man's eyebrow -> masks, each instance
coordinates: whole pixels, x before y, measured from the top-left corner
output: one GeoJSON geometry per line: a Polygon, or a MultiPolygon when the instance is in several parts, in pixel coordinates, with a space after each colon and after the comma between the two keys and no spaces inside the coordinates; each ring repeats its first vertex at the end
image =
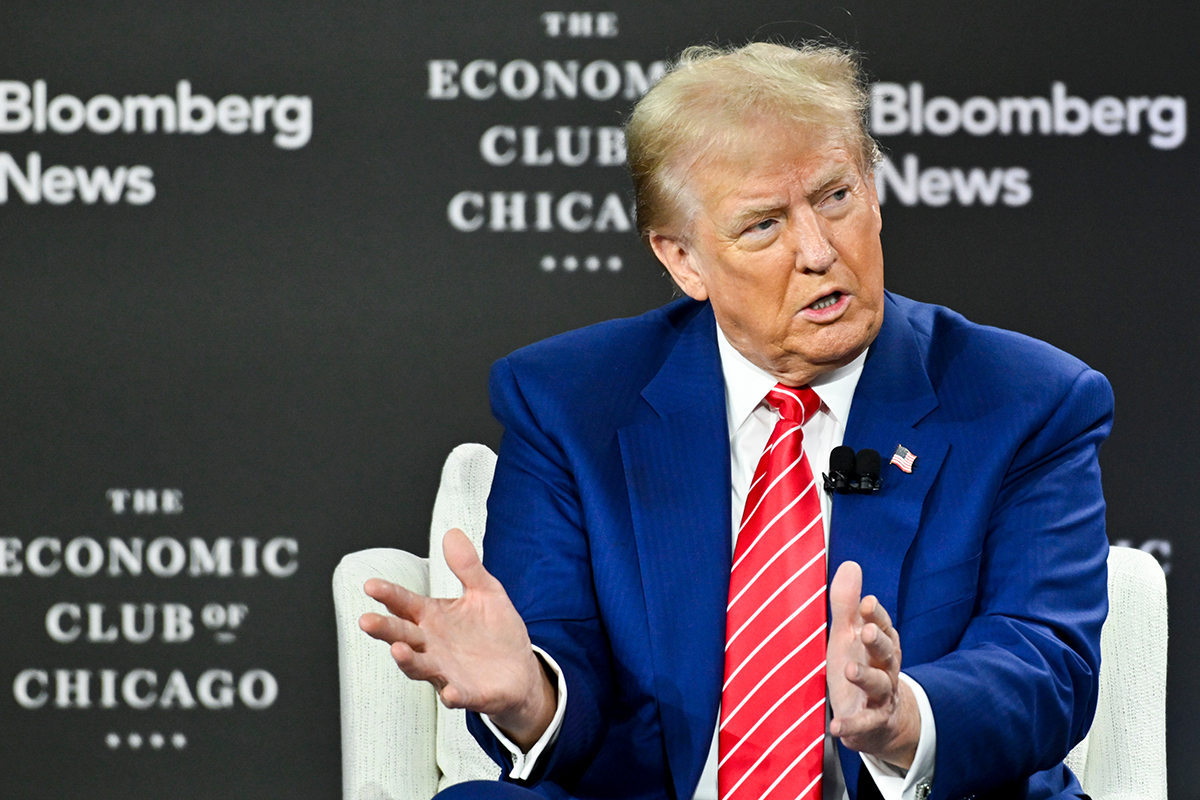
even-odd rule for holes
{"type": "Polygon", "coordinates": [[[808,191],[808,196],[812,196],[820,193],[824,191],[834,184],[846,180],[852,176],[854,172],[853,166],[849,164],[839,164],[831,167],[825,172],[818,174],[812,184],[812,189],[808,191]]]}
{"type": "Polygon", "coordinates": [[[731,227],[735,227],[739,231],[743,228],[752,220],[773,215],[783,206],[780,202],[764,201],[741,207],[730,219],[731,227]]]}

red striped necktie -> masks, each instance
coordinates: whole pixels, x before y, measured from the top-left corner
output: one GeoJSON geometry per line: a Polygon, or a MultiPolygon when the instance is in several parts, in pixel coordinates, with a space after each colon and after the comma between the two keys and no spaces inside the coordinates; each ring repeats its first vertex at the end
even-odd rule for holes
{"type": "Polygon", "coordinates": [[[821,401],[809,387],[794,388],[778,384],[765,398],[781,414],[754,474],[737,537],[727,609],[725,671],[719,739],[718,789],[721,800],[820,800],[825,722],[826,583],[825,540],[818,486],[804,452],[801,425],[818,410],[821,401]]]}

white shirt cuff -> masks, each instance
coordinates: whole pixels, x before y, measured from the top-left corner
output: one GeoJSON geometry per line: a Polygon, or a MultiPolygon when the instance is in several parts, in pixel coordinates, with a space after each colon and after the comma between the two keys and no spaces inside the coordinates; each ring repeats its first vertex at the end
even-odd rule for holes
{"type": "Polygon", "coordinates": [[[488,715],[481,715],[484,723],[511,755],[513,766],[509,773],[509,777],[515,780],[528,780],[535,770],[540,757],[557,739],[561,729],[567,698],[567,688],[561,668],[545,651],[534,645],[533,650],[557,677],[557,705],[555,713],[549,725],[544,733],[528,752],[524,752],[515,744],[496,726],[488,715]]]}
{"type": "Polygon", "coordinates": [[[906,770],[896,767],[868,754],[862,754],[863,761],[875,782],[883,800],[925,800],[929,795],[933,778],[936,750],[936,731],[932,709],[926,694],[918,682],[902,672],[899,677],[911,688],[919,710],[921,726],[917,749],[912,766],[906,770]]]}

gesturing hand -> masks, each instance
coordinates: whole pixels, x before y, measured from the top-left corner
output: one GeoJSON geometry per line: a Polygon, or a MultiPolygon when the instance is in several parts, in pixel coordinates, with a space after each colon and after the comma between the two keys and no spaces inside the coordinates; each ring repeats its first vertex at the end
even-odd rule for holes
{"type": "Polygon", "coordinates": [[[389,643],[394,660],[407,677],[432,683],[446,707],[467,709],[488,715],[517,744],[525,749],[537,741],[554,716],[555,690],[533,650],[524,623],[499,582],[482,565],[471,542],[461,530],[451,529],[444,538],[443,548],[448,566],[465,587],[461,599],[428,598],[381,579],[371,579],[363,586],[366,594],[382,603],[391,614],[366,613],[360,618],[359,627],[372,637],[389,643]]]}
{"type": "Polygon", "coordinates": [[[844,562],[837,570],[830,588],[830,620],[826,670],[829,695],[833,713],[829,731],[853,750],[873,755],[906,770],[912,764],[920,734],[920,715],[911,688],[899,679],[901,660],[900,640],[887,612],[872,595],[861,599],[862,571],[856,562],[844,562]]]}

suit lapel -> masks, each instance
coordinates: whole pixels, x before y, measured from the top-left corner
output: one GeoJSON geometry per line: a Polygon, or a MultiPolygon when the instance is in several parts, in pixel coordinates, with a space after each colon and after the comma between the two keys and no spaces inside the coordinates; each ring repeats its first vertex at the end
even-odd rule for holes
{"type": "Polygon", "coordinates": [[[658,373],[641,394],[649,406],[641,418],[620,430],[619,436],[647,609],[657,696],[670,771],[677,796],[689,796],[704,764],[719,704],[723,667],[725,612],[731,556],[730,462],[724,388],[711,309],[706,307],[681,331],[680,338],[658,373]]]}
{"type": "MultiPolygon", "coordinates": [[[[875,594],[895,620],[903,562],[918,530],[925,498],[949,449],[949,443],[934,429],[917,425],[939,404],[924,365],[923,349],[908,320],[888,296],[883,325],[868,358],[854,396],[844,442],[855,449],[875,448],[884,460],[883,489],[872,495],[834,495],[829,554],[830,576],[843,561],[853,560],[864,568],[864,594],[875,594]],[[899,444],[918,456],[910,475],[886,463],[899,444]]],[[[839,751],[850,797],[856,797],[861,757],[839,744],[839,751]]]]}

